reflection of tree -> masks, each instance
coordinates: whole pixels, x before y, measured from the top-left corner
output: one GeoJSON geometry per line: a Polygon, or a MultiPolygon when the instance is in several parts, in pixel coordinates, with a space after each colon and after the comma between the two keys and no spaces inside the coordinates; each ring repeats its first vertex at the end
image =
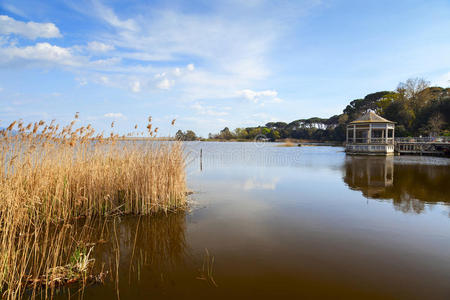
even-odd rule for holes
{"type": "Polygon", "coordinates": [[[145,217],[131,217],[123,218],[118,222],[110,222],[108,230],[110,236],[110,240],[114,243],[114,236],[116,231],[120,255],[120,269],[131,269],[131,273],[146,266],[151,266],[151,268],[160,270],[167,267],[172,267],[182,262],[185,254],[186,243],[185,238],[185,214],[181,212],[145,217]],[[115,233],[113,227],[116,226],[115,233]]]}
{"type": "Polygon", "coordinates": [[[185,222],[185,212],[180,212],[140,217],[136,216],[117,217],[104,220],[93,221],[89,226],[91,233],[89,240],[94,247],[95,268],[99,271],[109,271],[109,278],[122,287],[130,283],[143,278],[159,279],[162,275],[168,273],[176,267],[183,265],[186,253],[185,222]]]}
{"type": "Polygon", "coordinates": [[[448,172],[448,166],[411,164],[406,165],[398,164],[394,164],[394,158],[390,157],[347,157],[345,164],[345,173],[344,180],[350,188],[361,191],[365,197],[375,199],[392,199],[396,208],[404,212],[412,212],[421,213],[424,209],[426,203],[434,203],[443,202],[450,203],[450,196],[447,192],[447,185],[450,180],[450,172],[448,172]]]}
{"type": "MultiPolygon", "coordinates": [[[[86,220],[82,219],[71,227],[70,235],[67,239],[67,243],[70,249],[64,245],[67,249],[73,251],[74,246],[94,249],[90,257],[95,259],[92,273],[108,272],[105,285],[100,288],[106,298],[113,298],[122,293],[132,293],[139,289],[139,285],[158,285],[169,284],[175,269],[185,266],[186,251],[187,247],[185,233],[186,228],[185,213],[181,211],[172,213],[147,216],[126,216],[86,220]]],[[[61,299],[68,296],[69,291],[78,293],[78,285],[63,290],[60,296],[61,299]]],[[[83,293],[95,292],[91,296],[95,298],[98,291],[87,288],[83,293]]],[[[73,252],[67,252],[69,256],[73,252]]],[[[192,277],[196,276],[193,272],[192,277]]]]}

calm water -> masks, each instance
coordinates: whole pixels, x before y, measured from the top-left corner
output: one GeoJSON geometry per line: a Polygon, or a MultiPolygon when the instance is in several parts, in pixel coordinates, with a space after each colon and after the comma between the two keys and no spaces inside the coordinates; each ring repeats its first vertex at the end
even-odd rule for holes
{"type": "Polygon", "coordinates": [[[95,247],[96,260],[107,265],[119,261],[119,267],[110,271],[118,275],[118,281],[90,287],[85,290],[85,298],[110,299],[119,296],[123,299],[150,298],[178,299],[231,298],[337,298],[450,299],[450,159],[426,157],[348,157],[340,147],[278,147],[274,144],[234,143],[186,143],[189,154],[188,181],[193,192],[190,212],[143,218],[126,217],[104,225],[101,234],[114,236],[118,249],[110,241],[95,247]],[[203,153],[203,160],[199,161],[199,148],[203,153]]]}

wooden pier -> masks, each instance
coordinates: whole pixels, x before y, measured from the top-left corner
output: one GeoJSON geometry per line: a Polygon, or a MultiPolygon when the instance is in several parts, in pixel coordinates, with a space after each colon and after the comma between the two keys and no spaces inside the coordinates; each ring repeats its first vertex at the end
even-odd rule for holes
{"type": "Polygon", "coordinates": [[[350,155],[391,155],[395,154],[406,155],[417,155],[450,156],[450,137],[416,137],[396,138],[394,134],[395,132],[395,123],[384,118],[369,110],[360,117],[347,125],[346,136],[346,153],[350,155]]]}
{"type": "Polygon", "coordinates": [[[395,152],[401,155],[422,155],[445,156],[450,156],[450,137],[435,137],[437,138],[429,137],[425,138],[421,137],[419,138],[395,138],[395,152]]]}

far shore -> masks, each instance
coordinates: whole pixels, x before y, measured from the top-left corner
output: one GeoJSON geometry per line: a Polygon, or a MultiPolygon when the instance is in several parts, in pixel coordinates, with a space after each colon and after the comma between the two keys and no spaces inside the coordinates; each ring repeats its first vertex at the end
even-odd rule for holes
{"type": "MultiPolygon", "coordinates": [[[[316,146],[343,146],[344,142],[330,141],[305,140],[303,139],[279,139],[274,141],[260,141],[264,142],[276,144],[280,147],[302,147],[309,146],[307,147],[316,146]]],[[[169,137],[122,137],[117,140],[128,141],[150,141],[148,140],[157,141],[176,141],[176,139],[169,137]]],[[[255,139],[229,139],[227,140],[223,139],[199,139],[195,140],[190,140],[186,142],[220,142],[224,143],[229,142],[240,142],[244,143],[255,142],[255,139]]]]}
{"type": "MultiPolygon", "coordinates": [[[[307,140],[303,139],[278,139],[274,141],[267,140],[263,142],[274,143],[282,143],[299,145],[304,146],[342,146],[344,142],[330,141],[307,140]]],[[[150,140],[157,141],[176,141],[176,139],[169,137],[119,137],[118,140],[141,141],[146,141],[150,140]]],[[[196,141],[207,142],[254,142],[256,141],[253,139],[198,139],[196,140],[187,140],[192,142],[196,141]]]]}

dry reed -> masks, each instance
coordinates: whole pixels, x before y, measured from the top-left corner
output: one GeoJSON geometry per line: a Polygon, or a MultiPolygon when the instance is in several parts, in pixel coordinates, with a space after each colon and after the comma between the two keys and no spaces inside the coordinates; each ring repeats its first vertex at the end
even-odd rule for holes
{"type": "Polygon", "coordinates": [[[283,144],[279,144],[278,147],[293,147],[297,145],[295,144],[294,144],[291,140],[287,139],[283,144]]]}
{"type": "MultiPolygon", "coordinates": [[[[46,298],[51,297],[55,286],[76,280],[85,282],[89,279],[88,272],[93,260],[89,257],[91,249],[83,245],[89,240],[89,221],[97,217],[125,214],[147,215],[159,211],[167,212],[184,206],[186,202],[185,159],[181,144],[177,142],[168,143],[147,141],[132,142],[120,141],[118,135],[112,134],[106,138],[102,135],[96,135],[91,125],[74,129],[75,121],[62,128],[53,122],[46,124],[42,121],[26,125],[19,121],[14,122],[0,132],[0,286],[3,298],[21,298],[28,292],[34,297],[38,292],[46,298]],[[85,234],[73,237],[75,221],[81,218],[87,220],[85,234]]],[[[149,117],[148,136],[155,136],[158,128],[152,129],[149,117]]]]}

